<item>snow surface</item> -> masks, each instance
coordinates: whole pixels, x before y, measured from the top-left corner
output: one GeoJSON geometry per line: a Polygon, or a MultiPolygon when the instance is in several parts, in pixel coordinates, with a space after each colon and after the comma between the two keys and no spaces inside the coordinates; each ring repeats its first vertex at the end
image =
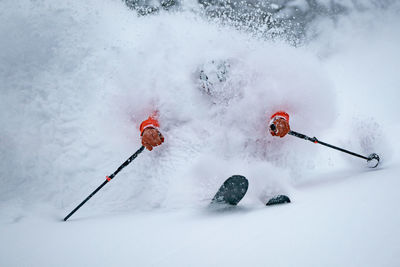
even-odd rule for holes
{"type": "Polygon", "coordinates": [[[266,41],[228,27],[209,22],[191,9],[167,13],[138,17],[120,1],[93,0],[83,1],[0,1],[0,137],[0,266],[346,266],[400,266],[400,216],[397,210],[400,165],[398,151],[400,145],[396,133],[400,130],[399,111],[400,28],[399,5],[394,3],[390,8],[364,9],[341,16],[336,20],[321,17],[310,24],[308,44],[295,48],[278,40],[266,41]],[[154,109],[159,111],[162,131],[166,138],[165,144],[151,152],[145,151],[65,223],[61,220],[126,159],[140,147],[138,126],[154,109]],[[377,153],[383,158],[378,169],[367,169],[364,161],[290,136],[280,139],[267,135],[268,116],[278,109],[289,111],[292,129],[362,154],[377,153]],[[245,175],[249,180],[249,191],[238,207],[221,212],[207,210],[207,204],[221,183],[232,174],[245,175]],[[211,94],[206,93],[197,78],[202,67],[212,69],[212,61],[230,63],[226,82],[215,82],[211,94]],[[283,192],[291,196],[293,203],[278,207],[264,207],[267,196],[283,192]]]}

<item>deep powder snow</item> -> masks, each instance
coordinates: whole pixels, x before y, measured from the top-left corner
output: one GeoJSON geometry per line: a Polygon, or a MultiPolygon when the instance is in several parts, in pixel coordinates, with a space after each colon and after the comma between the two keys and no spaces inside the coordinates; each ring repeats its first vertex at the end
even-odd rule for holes
{"type": "Polygon", "coordinates": [[[243,249],[251,259],[235,255],[227,262],[235,265],[264,266],[269,263],[262,255],[264,245],[292,239],[286,257],[281,243],[273,251],[286,259],[269,256],[275,265],[289,266],[298,263],[305,266],[318,265],[378,266],[380,259],[385,258],[386,267],[400,264],[398,256],[399,248],[394,237],[400,237],[396,225],[400,219],[395,210],[399,144],[394,133],[399,132],[399,90],[400,34],[399,5],[351,12],[335,19],[319,18],[309,25],[309,40],[296,48],[281,40],[265,40],[254,35],[212,22],[190,9],[139,17],[119,1],[23,1],[1,1],[0,10],[0,209],[1,236],[6,237],[0,243],[0,266],[52,266],[62,258],[67,266],[109,265],[114,262],[101,256],[94,261],[96,250],[68,250],[78,242],[83,247],[96,244],[104,252],[117,248],[121,249],[115,259],[118,266],[151,266],[201,266],[224,262],[229,249],[243,249]],[[140,146],[139,125],[154,110],[159,110],[161,129],[167,142],[152,152],[145,151],[70,219],[77,220],[66,229],[58,222],[93,190],[140,146]],[[289,112],[292,129],[365,155],[376,151],[382,158],[380,169],[371,172],[362,160],[292,137],[274,138],[267,133],[268,116],[280,108],[289,112]],[[221,216],[205,212],[204,208],[222,182],[234,173],[249,178],[250,187],[238,210],[221,216]],[[68,257],[55,251],[48,261],[29,249],[33,246],[52,251],[52,244],[62,241],[52,237],[36,246],[46,229],[66,242],[62,249],[72,254],[68,257]],[[264,209],[263,200],[280,191],[293,197],[294,203],[282,209],[264,209]],[[355,262],[349,262],[354,246],[366,241],[364,233],[377,242],[370,246],[363,244],[355,262]],[[199,79],[199,70],[205,70],[214,85],[208,94],[199,79]],[[220,62],[227,65],[225,78],[221,83],[216,76],[220,62]],[[221,249],[221,255],[208,262],[195,250],[210,254],[221,249]],[[218,245],[229,244],[230,232],[243,227],[229,246],[222,249],[218,245]],[[353,237],[347,248],[339,245],[345,236],[353,237]],[[320,257],[305,256],[307,246],[320,257]],[[103,238],[100,233],[111,225],[119,231],[106,231],[103,238]],[[333,249],[338,257],[329,260],[328,251],[333,249]],[[278,230],[267,233],[260,230],[263,226],[278,230]],[[17,260],[13,255],[19,253],[27,257],[17,260]],[[387,242],[391,249],[378,249],[387,242]],[[193,229],[204,229],[204,237],[193,229]],[[356,222],[368,221],[365,227],[356,222]],[[335,237],[336,222],[340,227],[335,237]],[[215,237],[215,246],[208,243],[215,237]],[[98,244],[111,242],[110,247],[98,244]],[[331,246],[322,240],[331,240],[331,246]]]}

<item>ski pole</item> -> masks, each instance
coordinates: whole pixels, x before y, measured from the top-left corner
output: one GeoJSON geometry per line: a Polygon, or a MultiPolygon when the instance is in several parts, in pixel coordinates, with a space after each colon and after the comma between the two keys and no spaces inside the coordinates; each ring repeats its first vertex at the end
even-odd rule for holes
{"type": "Polygon", "coordinates": [[[339,147],[334,146],[330,144],[323,142],[319,140],[315,137],[309,137],[306,135],[293,131],[289,131],[289,133],[288,134],[314,143],[323,145],[340,151],[357,157],[364,159],[369,163],[369,167],[374,168],[378,166],[380,160],[379,156],[375,153],[370,154],[368,157],[349,151],[339,147]],[[372,161],[375,160],[376,162],[372,161]]]}
{"type": "Polygon", "coordinates": [[[106,184],[110,181],[125,167],[129,164],[143,151],[145,147],[143,146],[142,146],[131,156],[120,166],[118,168],[114,173],[108,176],[106,176],[106,180],[95,190],[83,201],[73,210],[64,218],[64,222],[65,221],[70,217],[94,195],[106,184]]]}

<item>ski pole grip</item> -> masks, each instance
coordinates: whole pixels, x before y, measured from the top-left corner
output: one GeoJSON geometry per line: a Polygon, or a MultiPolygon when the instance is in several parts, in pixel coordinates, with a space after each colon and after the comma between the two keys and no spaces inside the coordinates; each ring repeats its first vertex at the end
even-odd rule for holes
{"type": "Polygon", "coordinates": [[[294,131],[289,131],[289,133],[288,134],[305,140],[315,143],[318,143],[319,142],[317,138],[315,137],[312,138],[307,136],[307,135],[302,134],[294,131]]]}

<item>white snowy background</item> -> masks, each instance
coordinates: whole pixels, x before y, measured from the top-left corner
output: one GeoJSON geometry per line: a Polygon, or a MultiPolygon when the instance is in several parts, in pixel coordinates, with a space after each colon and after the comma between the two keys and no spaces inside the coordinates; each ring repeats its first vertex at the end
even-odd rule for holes
{"type": "MultiPolygon", "coordinates": [[[[386,5],[373,1],[345,3],[351,11],[333,18],[319,16],[307,26],[306,42],[295,47],[281,40],[270,40],[211,21],[203,16],[194,2],[184,0],[180,10],[139,17],[118,0],[56,1],[5,0],[0,2],[0,221],[0,266],[400,266],[399,162],[400,94],[400,5],[394,1],[386,5]],[[61,220],[141,146],[138,125],[154,110],[158,110],[165,143],[151,152],[145,151],[99,192],[66,222],[61,220]],[[380,154],[381,162],[377,169],[367,169],[365,161],[294,137],[274,138],[267,133],[268,117],[279,108],[289,112],[291,129],[365,155],[374,152],[380,154]],[[223,181],[233,174],[245,175],[249,181],[249,192],[236,208],[221,213],[208,209],[207,204],[223,181]],[[265,199],[275,193],[287,193],[293,201],[290,205],[265,207],[265,199]],[[198,78],[200,69],[207,70],[214,86],[210,95],[205,92],[198,78]],[[230,64],[225,82],[217,82],[213,61],[230,64]]],[[[304,1],[297,1],[300,7],[308,8],[304,1]]]]}

